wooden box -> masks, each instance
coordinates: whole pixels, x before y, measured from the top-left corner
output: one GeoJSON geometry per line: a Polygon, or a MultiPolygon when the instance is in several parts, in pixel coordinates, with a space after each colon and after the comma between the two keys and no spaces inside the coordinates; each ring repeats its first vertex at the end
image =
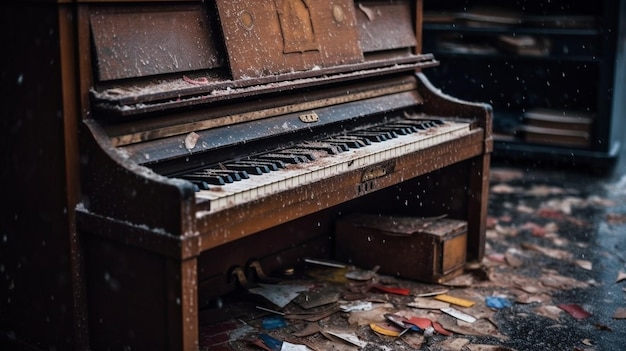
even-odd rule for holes
{"type": "Polygon", "coordinates": [[[409,279],[435,283],[442,283],[461,274],[466,260],[467,232],[467,222],[448,218],[433,218],[429,219],[410,217],[400,217],[353,214],[337,220],[335,249],[336,259],[368,269],[378,266],[380,273],[409,279]]]}

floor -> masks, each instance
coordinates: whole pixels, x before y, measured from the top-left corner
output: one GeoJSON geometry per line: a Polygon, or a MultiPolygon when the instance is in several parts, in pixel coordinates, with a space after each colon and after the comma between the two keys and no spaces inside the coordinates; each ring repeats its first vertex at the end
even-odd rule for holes
{"type": "Polygon", "coordinates": [[[598,175],[586,170],[537,168],[530,165],[492,165],[486,257],[480,264],[467,267],[466,273],[444,284],[428,284],[396,279],[361,270],[359,280],[347,279],[345,272],[353,270],[312,264],[306,277],[298,277],[285,284],[296,289],[292,296],[281,290],[283,308],[265,308],[264,298],[253,292],[225,299],[213,324],[201,326],[201,347],[207,350],[537,350],[625,350],[626,343],[626,155],[609,175],[598,175]],[[443,312],[441,307],[463,312],[476,320],[464,321],[443,312]],[[412,321],[402,329],[392,322],[394,315],[412,321]],[[308,288],[307,294],[298,293],[297,287],[308,288]],[[445,303],[445,296],[454,298],[445,303]]]}

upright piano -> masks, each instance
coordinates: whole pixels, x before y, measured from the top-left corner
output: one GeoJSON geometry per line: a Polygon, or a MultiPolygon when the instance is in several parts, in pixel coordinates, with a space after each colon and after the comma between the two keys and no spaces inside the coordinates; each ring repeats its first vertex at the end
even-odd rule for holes
{"type": "Polygon", "coordinates": [[[254,280],[254,271],[274,272],[301,264],[303,257],[334,259],[334,222],[341,216],[355,212],[417,216],[446,216],[468,222],[467,257],[471,262],[483,257],[490,153],[492,149],[491,110],[488,104],[460,101],[434,88],[426,78],[428,68],[439,64],[433,55],[421,52],[422,0],[311,0],[95,1],[77,2],[77,41],[81,104],[80,139],[80,200],[76,208],[88,345],[92,349],[195,350],[202,347],[198,332],[216,300],[238,288],[237,273],[254,280]]]}

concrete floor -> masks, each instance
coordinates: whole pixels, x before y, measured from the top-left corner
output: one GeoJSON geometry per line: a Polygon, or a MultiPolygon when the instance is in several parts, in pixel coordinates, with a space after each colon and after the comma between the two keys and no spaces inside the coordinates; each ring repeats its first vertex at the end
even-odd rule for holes
{"type": "Polygon", "coordinates": [[[285,327],[269,330],[262,328],[263,320],[274,315],[255,309],[255,302],[240,300],[222,308],[224,316],[232,316],[215,324],[201,327],[202,349],[221,350],[261,350],[249,342],[262,333],[297,344],[307,344],[313,349],[355,350],[360,348],[344,342],[328,343],[328,339],[318,333],[303,337],[293,336],[311,324],[321,328],[342,328],[354,331],[360,339],[368,342],[364,350],[626,350],[626,320],[623,315],[626,307],[626,279],[621,280],[620,272],[626,274],[626,154],[622,156],[611,175],[600,176],[579,170],[537,168],[526,165],[504,166],[494,162],[492,169],[486,256],[481,264],[470,268],[467,273],[448,286],[437,286],[401,281],[395,283],[414,292],[443,287],[449,289],[448,294],[474,301],[475,305],[469,308],[457,308],[477,317],[481,323],[472,325],[461,323],[437,310],[420,310],[407,307],[413,296],[400,296],[368,292],[370,298],[385,303],[387,307],[366,317],[381,322],[383,311],[403,314],[420,315],[438,322],[453,332],[448,336],[437,333],[428,337],[419,332],[409,332],[400,337],[386,336],[374,332],[368,322],[361,323],[354,313],[340,312],[314,323],[290,319],[285,327]],[[512,305],[500,309],[487,307],[485,300],[489,295],[505,298],[512,305]],[[564,310],[564,304],[577,306],[589,314],[584,318],[577,318],[564,310]]]}

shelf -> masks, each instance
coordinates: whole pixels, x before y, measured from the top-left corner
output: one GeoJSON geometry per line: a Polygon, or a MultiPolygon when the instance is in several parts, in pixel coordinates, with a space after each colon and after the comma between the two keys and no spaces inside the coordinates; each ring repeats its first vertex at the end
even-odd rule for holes
{"type": "Polygon", "coordinates": [[[565,160],[571,164],[585,163],[609,167],[619,154],[626,124],[626,88],[622,87],[626,74],[626,47],[618,45],[626,39],[626,0],[599,0],[593,3],[583,0],[502,1],[498,0],[426,0],[424,4],[423,51],[434,54],[440,65],[425,72],[431,81],[445,93],[465,100],[485,102],[492,105],[494,112],[493,124],[495,145],[494,156],[510,160],[565,160]],[[571,125],[546,126],[548,122],[531,121],[525,113],[534,109],[551,109],[565,115],[574,112],[588,113],[594,117],[584,123],[584,130],[573,130],[571,125]]]}
{"type": "Polygon", "coordinates": [[[557,28],[535,27],[523,27],[493,26],[475,27],[467,25],[452,23],[425,23],[423,27],[423,31],[442,32],[449,32],[478,34],[495,35],[503,34],[512,35],[531,35],[554,36],[591,37],[600,36],[600,31],[596,28],[557,28]]]}
{"type": "Polygon", "coordinates": [[[461,52],[449,51],[441,49],[436,49],[430,52],[436,56],[439,60],[446,58],[447,59],[481,59],[519,61],[521,60],[534,62],[538,64],[547,61],[562,61],[586,63],[593,64],[603,62],[599,56],[579,55],[544,55],[540,56],[536,55],[530,55],[510,54],[498,52],[494,53],[478,52],[461,52]]]}
{"type": "Polygon", "coordinates": [[[526,59],[584,61],[592,62],[598,60],[602,55],[601,37],[598,29],[554,29],[506,27],[484,28],[475,28],[450,24],[441,25],[424,25],[424,46],[433,50],[435,54],[490,56],[501,59],[521,58],[526,59]]]}

